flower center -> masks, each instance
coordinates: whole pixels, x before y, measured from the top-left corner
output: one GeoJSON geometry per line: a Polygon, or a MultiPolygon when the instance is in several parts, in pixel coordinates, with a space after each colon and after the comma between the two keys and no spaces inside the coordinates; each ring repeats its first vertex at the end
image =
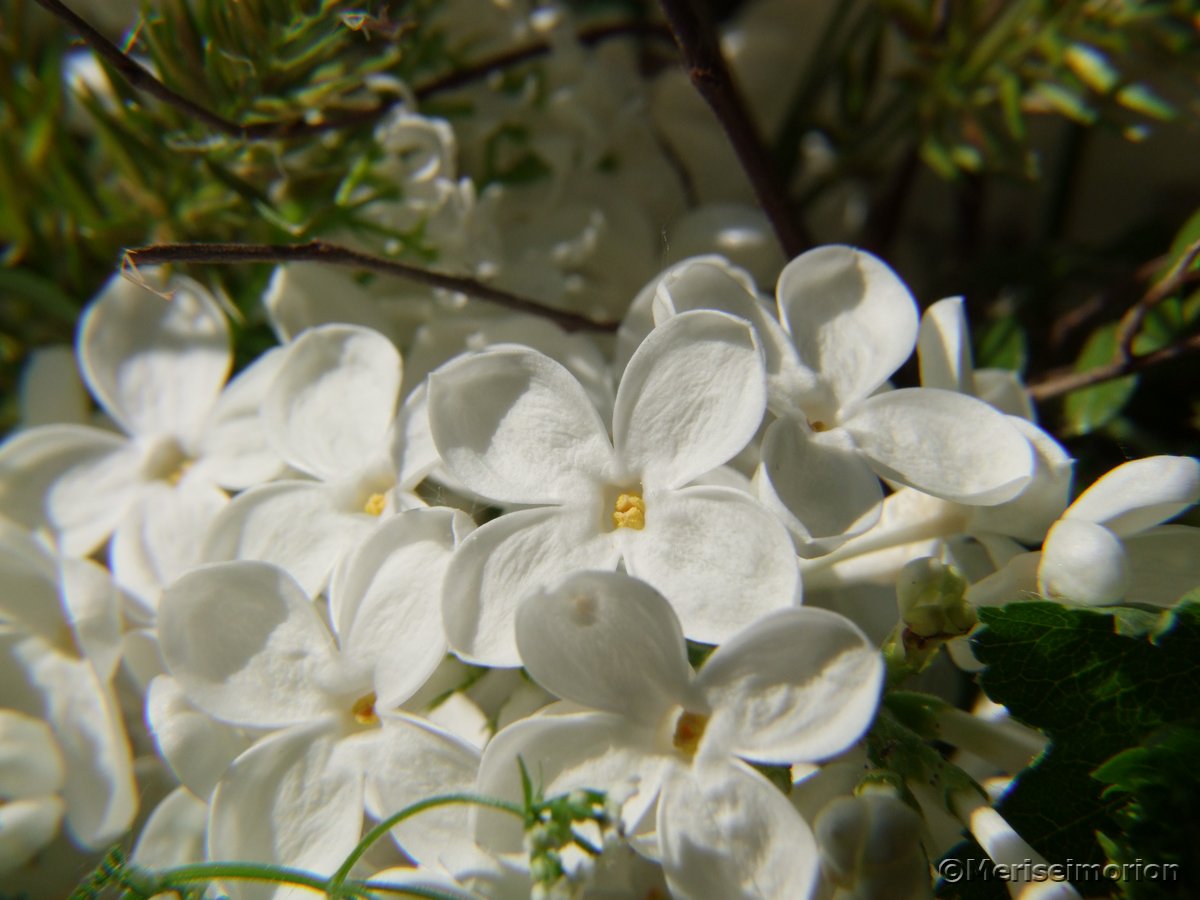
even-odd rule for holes
{"type": "Polygon", "coordinates": [[[818,433],[828,431],[830,426],[823,421],[819,420],[811,420],[807,423],[812,431],[818,433]]]}
{"type": "Polygon", "coordinates": [[[386,504],[386,494],[382,492],[378,492],[370,495],[364,504],[363,511],[370,515],[378,517],[384,512],[386,504]]]}
{"type": "Polygon", "coordinates": [[[612,515],[613,528],[628,528],[641,531],[645,526],[645,502],[640,494],[635,492],[622,492],[617,496],[612,515]]]}
{"type": "Polygon", "coordinates": [[[693,757],[704,734],[710,716],[703,714],[685,711],[677,719],[673,740],[674,747],[688,757],[693,757]]]}
{"type": "Polygon", "coordinates": [[[351,708],[351,712],[355,721],[362,725],[377,725],[380,720],[375,708],[376,694],[372,692],[355,701],[351,708]]]}

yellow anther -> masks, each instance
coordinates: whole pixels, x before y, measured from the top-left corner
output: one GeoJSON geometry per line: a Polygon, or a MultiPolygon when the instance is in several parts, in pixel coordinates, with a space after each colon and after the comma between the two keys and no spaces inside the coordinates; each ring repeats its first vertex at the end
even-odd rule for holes
{"type": "Polygon", "coordinates": [[[378,517],[384,512],[386,504],[386,495],[383,493],[372,493],[364,505],[364,512],[370,515],[378,517]]]}
{"type": "Polygon", "coordinates": [[[645,502],[638,493],[620,493],[616,500],[612,517],[614,528],[628,528],[641,531],[645,526],[645,502]]]}
{"type": "Polygon", "coordinates": [[[376,694],[372,692],[356,700],[351,709],[352,714],[356,722],[363,725],[375,725],[379,723],[379,718],[375,708],[376,694]]]}
{"type": "Polygon", "coordinates": [[[812,431],[818,433],[828,431],[830,426],[824,422],[819,420],[813,420],[808,423],[812,431]]]}
{"type": "Polygon", "coordinates": [[[175,470],[169,473],[164,479],[172,486],[177,486],[188,471],[194,465],[194,461],[190,459],[184,459],[175,470]]]}
{"type": "Polygon", "coordinates": [[[707,715],[692,712],[684,711],[677,721],[673,741],[674,747],[682,753],[689,757],[694,756],[705,731],[709,719],[707,715]]]}

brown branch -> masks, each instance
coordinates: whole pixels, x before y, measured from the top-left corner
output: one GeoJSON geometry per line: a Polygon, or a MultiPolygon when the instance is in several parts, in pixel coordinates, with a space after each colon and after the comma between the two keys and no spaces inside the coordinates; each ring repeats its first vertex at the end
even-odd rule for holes
{"type": "MultiPolygon", "coordinates": [[[[1136,336],[1150,311],[1161,302],[1174,294],[1198,274],[1191,268],[1200,256],[1200,239],[1187,247],[1172,267],[1156,282],[1141,297],[1121,318],[1116,333],[1119,358],[1133,358],[1132,346],[1136,336]]],[[[1156,260],[1156,268],[1162,264],[1156,260]]]]}
{"type": "Polygon", "coordinates": [[[1116,359],[1109,363],[1083,372],[1064,370],[1050,373],[1039,381],[1028,386],[1028,392],[1034,401],[1040,402],[1121,377],[1141,372],[1177,358],[1200,351],[1200,332],[1166,347],[1145,354],[1116,359]]]}
{"type": "Polygon", "coordinates": [[[516,312],[530,314],[551,320],[567,331],[615,332],[618,322],[598,322],[577,314],[554,309],[538,302],[471,279],[431,271],[389,259],[375,256],[321,240],[314,240],[306,243],[277,245],[218,243],[178,243],[150,245],[126,250],[123,265],[132,267],[165,263],[214,263],[223,264],[317,262],[401,277],[432,287],[467,294],[516,312]]]}
{"type": "MultiPolygon", "coordinates": [[[[36,0],[40,5],[76,30],[90,47],[117,70],[134,89],[148,94],[189,117],[199,120],[218,132],[241,140],[256,141],[302,137],[375,123],[403,100],[403,96],[386,98],[364,109],[346,111],[313,120],[306,117],[241,124],[229,120],[172,90],[59,0],[36,0]]],[[[542,42],[506,52],[415,86],[413,93],[419,100],[462,87],[490,74],[550,54],[551,44],[542,42]]],[[[576,38],[585,46],[591,47],[615,37],[639,36],[669,39],[670,35],[662,26],[645,22],[619,22],[593,26],[581,30],[576,38]]]]}
{"type": "Polygon", "coordinates": [[[693,0],[660,0],[692,83],[710,107],[721,124],[753,188],[760,205],[770,221],[786,257],[791,259],[813,244],[802,224],[792,216],[784,188],[761,136],[734,82],[721,52],[716,31],[697,8],[693,0]]]}

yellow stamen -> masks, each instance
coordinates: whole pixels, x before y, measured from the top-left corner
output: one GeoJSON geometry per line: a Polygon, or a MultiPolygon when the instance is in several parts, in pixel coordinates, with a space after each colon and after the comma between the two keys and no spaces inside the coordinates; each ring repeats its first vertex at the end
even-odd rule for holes
{"type": "Polygon", "coordinates": [[[164,479],[172,486],[177,486],[188,471],[194,465],[194,461],[190,459],[184,459],[175,470],[168,474],[164,479]]]}
{"type": "Polygon", "coordinates": [[[641,531],[645,526],[645,504],[640,494],[634,493],[620,493],[616,500],[612,517],[614,528],[628,528],[641,531]]]}
{"type": "Polygon", "coordinates": [[[379,718],[375,708],[376,694],[372,692],[356,700],[351,709],[352,714],[356,722],[363,725],[375,725],[379,723],[379,718]]]}
{"type": "Polygon", "coordinates": [[[373,493],[367,500],[364,506],[364,512],[370,515],[378,517],[384,512],[386,504],[386,495],[383,493],[373,493]]]}
{"type": "Polygon", "coordinates": [[[822,421],[818,420],[813,420],[808,423],[812,431],[819,433],[829,430],[829,425],[822,421]]]}
{"type": "Polygon", "coordinates": [[[674,747],[689,757],[694,756],[705,731],[709,719],[708,715],[684,711],[677,721],[673,741],[674,747]]]}

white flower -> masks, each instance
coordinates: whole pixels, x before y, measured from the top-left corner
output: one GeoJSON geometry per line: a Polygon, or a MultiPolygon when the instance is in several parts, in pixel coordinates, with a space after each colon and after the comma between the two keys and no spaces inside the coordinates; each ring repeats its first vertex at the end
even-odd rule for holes
{"type": "Polygon", "coordinates": [[[0,875],[25,864],[57,834],[64,810],[64,802],[59,795],[64,781],[64,762],[52,733],[44,722],[13,710],[0,709],[0,875]]]}
{"type": "MultiPolygon", "coordinates": [[[[779,765],[828,758],[854,743],[872,721],[882,685],[883,666],[879,653],[852,623],[832,612],[806,608],[779,609],[760,618],[717,649],[696,675],[689,667],[680,622],[665,599],[647,584],[619,573],[592,572],[574,574],[552,590],[529,597],[517,612],[517,636],[523,662],[533,678],[557,696],[595,712],[557,710],[508,726],[486,748],[478,785],[483,794],[513,795],[518,756],[548,796],[583,786],[612,792],[636,779],[637,791],[625,804],[621,817],[628,833],[657,831],[663,865],[674,893],[687,897],[803,897],[818,874],[816,846],[808,827],[784,797],[742,760],[779,765]]],[[[478,814],[478,830],[483,842],[504,850],[516,838],[494,814],[478,814]]]]}
{"type": "MultiPolygon", "coordinates": [[[[331,634],[314,603],[283,570],[262,562],[219,563],[196,569],[168,588],[158,616],[163,656],[188,701],[215,718],[235,726],[271,731],[233,761],[212,794],[208,841],[210,854],[217,859],[250,858],[331,872],[357,841],[364,809],[378,819],[422,798],[467,786],[475,777],[477,750],[399,708],[435,670],[446,650],[437,602],[449,553],[470,520],[450,510],[412,510],[390,519],[350,556],[335,576],[330,598],[331,634]]],[[[397,838],[412,857],[428,862],[453,857],[461,810],[433,811],[396,829],[397,838]]],[[[174,718],[168,711],[155,716],[155,727],[173,726],[187,708],[178,704],[174,718]]]]}
{"type": "Polygon", "coordinates": [[[689,637],[713,644],[766,610],[793,604],[799,593],[797,566],[786,533],[751,497],[731,488],[688,485],[738,452],[754,436],[766,398],[759,350],[750,328],[731,317],[711,311],[680,315],[652,333],[629,362],[617,392],[611,439],[579,383],[554,360],[522,347],[500,347],[452,362],[429,376],[430,427],[448,472],[470,490],[500,503],[534,506],[501,516],[476,531],[456,553],[447,578],[444,614],[451,647],[465,658],[503,667],[520,664],[511,623],[518,603],[527,594],[576,570],[624,568],[655,586],[675,605],[689,637]]]}

